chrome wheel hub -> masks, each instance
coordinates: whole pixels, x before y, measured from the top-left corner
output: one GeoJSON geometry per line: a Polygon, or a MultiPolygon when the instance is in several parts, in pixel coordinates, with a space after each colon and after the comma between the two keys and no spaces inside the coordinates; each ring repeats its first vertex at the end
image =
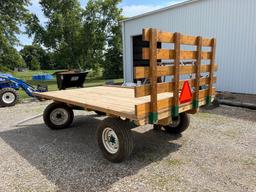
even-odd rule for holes
{"type": "Polygon", "coordinates": [[[14,102],[16,98],[15,94],[11,92],[7,92],[3,94],[2,97],[3,102],[7,104],[10,104],[14,102]]]}
{"type": "Polygon", "coordinates": [[[168,126],[172,127],[177,127],[180,123],[180,116],[176,117],[178,118],[173,119],[172,123],[168,126]]]}
{"type": "Polygon", "coordinates": [[[113,129],[112,129],[108,127],[104,129],[102,135],[102,141],[105,148],[109,153],[114,154],[118,152],[119,148],[119,141],[117,136],[113,129]]]}
{"type": "Polygon", "coordinates": [[[61,125],[65,124],[68,120],[68,113],[65,109],[61,108],[56,108],[58,109],[55,109],[51,112],[50,117],[51,122],[56,125],[61,125]]]}

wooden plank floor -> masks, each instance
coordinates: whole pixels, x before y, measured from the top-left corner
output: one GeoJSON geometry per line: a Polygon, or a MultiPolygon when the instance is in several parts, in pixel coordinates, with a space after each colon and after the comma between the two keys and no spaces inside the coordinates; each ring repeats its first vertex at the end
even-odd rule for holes
{"type": "MultiPolygon", "coordinates": [[[[149,96],[138,98],[134,98],[134,89],[117,87],[99,86],[100,87],[95,87],[75,89],[57,91],[42,93],[34,93],[41,98],[48,99],[78,106],[88,109],[96,110],[104,112],[108,114],[120,116],[128,118],[132,120],[137,120],[135,113],[135,105],[145,103],[150,101],[149,96]]],[[[158,95],[158,100],[167,98],[172,97],[172,93],[163,93],[158,95]]]]}

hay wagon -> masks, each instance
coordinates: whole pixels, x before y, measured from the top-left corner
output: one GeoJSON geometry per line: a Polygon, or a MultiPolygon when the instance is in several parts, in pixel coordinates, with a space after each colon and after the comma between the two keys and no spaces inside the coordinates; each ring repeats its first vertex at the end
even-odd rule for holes
{"type": "Polygon", "coordinates": [[[35,93],[36,97],[55,101],[47,107],[44,112],[44,121],[49,128],[56,129],[60,129],[68,127],[72,122],[74,117],[73,110],[78,109],[89,110],[108,117],[102,121],[97,130],[97,138],[98,144],[105,157],[112,162],[121,162],[130,155],[133,149],[133,141],[131,131],[134,127],[148,124],[152,124],[156,128],[162,127],[169,133],[179,134],[188,128],[189,124],[189,118],[188,113],[196,113],[201,105],[208,105],[213,101],[216,89],[213,86],[216,81],[215,73],[217,66],[215,62],[216,42],[214,38],[210,39],[199,36],[188,36],[177,33],[164,32],[151,28],[142,30],[143,41],[149,41],[149,48],[142,48],[142,58],[149,61],[149,66],[141,67],[134,67],[134,79],[148,79],[147,84],[142,85],[131,88],[104,86],[56,91],[44,93],[35,93]],[[158,42],[172,45],[173,49],[160,49],[156,47],[158,42]],[[169,61],[169,65],[162,66],[158,63],[159,59],[169,61]],[[162,76],[169,76],[170,81],[166,82],[160,81],[162,76]],[[190,65],[182,65],[183,61],[190,62],[190,65]],[[187,79],[183,79],[186,74],[191,76],[187,79]],[[201,75],[206,73],[206,76],[201,75]]]}

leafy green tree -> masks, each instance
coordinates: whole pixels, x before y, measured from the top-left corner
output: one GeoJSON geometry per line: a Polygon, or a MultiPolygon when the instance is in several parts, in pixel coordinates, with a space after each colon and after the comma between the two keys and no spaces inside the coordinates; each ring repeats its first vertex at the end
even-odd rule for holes
{"type": "Polygon", "coordinates": [[[1,65],[0,66],[0,72],[9,72],[11,70],[9,69],[8,68],[1,65]]]}
{"type": "Polygon", "coordinates": [[[122,27],[120,22],[123,18],[121,14],[122,14],[122,9],[118,8],[118,3],[122,2],[119,0],[106,0],[108,1],[104,1],[104,3],[108,3],[110,5],[104,7],[107,7],[106,15],[107,21],[106,19],[107,26],[106,24],[107,32],[107,48],[105,52],[104,72],[103,73],[104,77],[113,79],[114,78],[122,78],[123,76],[123,63],[122,42],[122,27]]]}
{"type": "Polygon", "coordinates": [[[24,48],[20,50],[20,53],[26,63],[27,67],[32,70],[36,70],[40,68],[43,69],[50,69],[54,68],[53,62],[51,57],[51,53],[46,52],[45,50],[38,45],[34,44],[35,45],[28,45],[24,46],[24,48]]]}
{"type": "Polygon", "coordinates": [[[19,67],[25,67],[25,63],[23,59],[19,54],[16,49],[11,46],[7,38],[2,34],[0,34],[0,66],[1,70],[5,71],[9,69],[13,69],[19,67]]]}
{"type": "Polygon", "coordinates": [[[25,65],[24,61],[14,47],[14,46],[19,44],[19,42],[16,36],[16,35],[21,33],[19,26],[22,24],[24,24],[30,19],[31,15],[28,11],[27,7],[29,4],[29,0],[10,0],[6,1],[0,1],[0,64],[1,68],[8,68],[13,69],[16,67],[24,67],[25,65]]]}
{"type": "Polygon", "coordinates": [[[83,47],[82,60],[81,58],[83,65],[82,63],[83,68],[90,69],[90,68],[94,69],[100,67],[102,64],[104,60],[104,49],[106,45],[105,31],[104,33],[105,28],[102,24],[102,19],[103,15],[101,12],[101,2],[92,0],[89,0],[85,9],[83,12],[83,26],[81,34],[81,43],[82,43],[81,47],[83,47]]]}
{"type": "Polygon", "coordinates": [[[33,70],[39,70],[40,68],[40,64],[38,60],[34,57],[33,57],[31,61],[31,64],[30,69],[33,70]]]}
{"type": "Polygon", "coordinates": [[[122,18],[121,14],[122,10],[116,5],[122,1],[118,0],[89,0],[86,7],[83,15],[84,19],[83,31],[85,39],[83,41],[83,45],[85,53],[84,63],[87,67],[91,63],[97,63],[101,65],[104,69],[104,78],[113,78],[122,77],[122,53],[121,30],[121,26],[119,22],[122,18]]]}
{"type": "Polygon", "coordinates": [[[4,66],[2,67],[7,68],[13,70],[18,67],[24,67],[26,66],[24,61],[22,57],[20,55],[15,48],[9,47],[5,49],[4,49],[3,53],[0,56],[0,66],[4,66]]]}
{"type": "Polygon", "coordinates": [[[32,15],[28,12],[27,7],[28,6],[30,1],[28,0],[10,0],[6,1],[0,1],[0,34],[6,38],[11,45],[14,45],[18,43],[18,39],[17,39],[16,35],[21,33],[19,26],[27,22],[31,16],[32,15]]]}
{"type": "Polygon", "coordinates": [[[68,68],[75,68],[80,65],[79,60],[81,51],[79,46],[81,23],[81,10],[79,2],[76,0],[67,0],[63,1],[57,0],[41,0],[40,3],[42,7],[44,14],[48,20],[46,27],[40,26],[38,18],[34,15],[31,19],[30,26],[28,31],[29,35],[35,34],[35,42],[41,43],[47,48],[55,53],[57,57],[61,58],[62,63],[68,68]]]}
{"type": "MultiPolygon", "coordinates": [[[[42,55],[42,57],[40,59],[40,68],[46,70],[59,68],[58,67],[56,64],[56,61],[54,59],[54,53],[49,51],[45,51],[41,53],[42,55]]],[[[62,69],[64,69],[63,67],[62,69]]]]}
{"type": "Polygon", "coordinates": [[[123,63],[122,46],[121,31],[121,27],[119,23],[117,26],[112,28],[112,35],[108,40],[108,47],[105,54],[104,70],[103,74],[104,78],[111,79],[118,78],[122,78],[123,76],[123,63]]]}
{"type": "Polygon", "coordinates": [[[45,16],[48,20],[46,26],[41,26],[37,17],[36,16],[30,17],[30,24],[27,33],[35,36],[34,42],[41,44],[49,50],[51,51],[54,62],[58,68],[77,68],[98,70],[100,68],[104,67],[104,78],[111,78],[122,77],[122,57],[121,34],[121,26],[119,22],[122,18],[121,13],[123,11],[116,6],[122,1],[118,0],[89,0],[85,8],[81,8],[78,0],[67,0],[63,1],[57,0],[41,0],[40,3],[45,16]]]}

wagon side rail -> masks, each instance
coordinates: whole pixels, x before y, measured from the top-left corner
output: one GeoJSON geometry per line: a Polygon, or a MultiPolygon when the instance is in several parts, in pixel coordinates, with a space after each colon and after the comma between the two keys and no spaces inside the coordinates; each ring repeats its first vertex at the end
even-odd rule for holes
{"type": "Polygon", "coordinates": [[[150,66],[144,67],[134,67],[134,79],[140,79],[145,78],[149,79],[150,84],[134,87],[134,94],[136,98],[141,97],[150,96],[150,102],[135,105],[135,116],[142,121],[140,124],[150,123],[151,124],[167,124],[171,121],[172,117],[176,117],[180,113],[185,111],[193,113],[197,112],[200,106],[205,105],[209,105],[212,101],[217,90],[213,86],[217,79],[215,73],[217,70],[217,64],[215,63],[216,47],[216,38],[204,38],[200,36],[189,36],[178,33],[163,32],[159,30],[151,28],[143,29],[143,41],[148,41],[151,47],[142,49],[142,58],[149,61],[150,66]],[[189,84],[192,91],[192,98],[189,102],[181,104],[179,100],[180,94],[180,90],[186,80],[189,84]],[[157,43],[159,42],[173,45],[173,49],[157,49],[157,43]],[[168,92],[172,92],[172,96],[166,99],[158,100],[158,94],[165,93],[168,92]],[[165,60],[172,61],[172,64],[167,66],[160,66],[157,64],[157,60],[165,60]],[[172,76],[172,81],[168,82],[158,82],[158,79],[164,76],[172,76]],[[184,80],[180,75],[190,74],[192,78],[184,80]],[[182,65],[180,64],[185,61],[190,61],[191,65],[182,65]],[[208,73],[206,77],[202,77],[202,73],[208,73]]]}

